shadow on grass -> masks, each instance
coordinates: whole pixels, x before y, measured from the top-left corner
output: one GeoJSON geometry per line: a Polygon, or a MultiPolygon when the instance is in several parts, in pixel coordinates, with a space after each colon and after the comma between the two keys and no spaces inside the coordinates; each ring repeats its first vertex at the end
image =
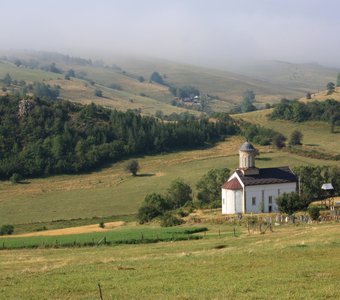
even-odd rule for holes
{"type": "Polygon", "coordinates": [[[29,181],[24,180],[26,181],[20,181],[16,182],[16,184],[20,184],[23,185],[32,183],[29,181]]]}
{"type": "Polygon", "coordinates": [[[156,175],[153,173],[144,173],[140,174],[138,174],[134,177],[150,177],[156,175]]]}
{"type": "Polygon", "coordinates": [[[256,160],[265,161],[271,161],[272,159],[273,158],[265,157],[260,157],[256,158],[256,160]]]}
{"type": "Polygon", "coordinates": [[[316,144],[310,143],[312,144],[305,144],[305,146],[320,146],[320,144],[316,144]]]}

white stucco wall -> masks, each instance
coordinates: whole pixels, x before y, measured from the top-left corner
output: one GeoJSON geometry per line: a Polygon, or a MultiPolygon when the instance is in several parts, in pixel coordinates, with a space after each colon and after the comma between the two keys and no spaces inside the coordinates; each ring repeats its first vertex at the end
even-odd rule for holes
{"type": "Polygon", "coordinates": [[[235,172],[229,177],[228,182],[235,177],[238,179],[245,191],[243,194],[243,190],[235,191],[222,189],[222,214],[247,213],[261,213],[262,192],[263,190],[263,196],[264,212],[269,212],[269,197],[272,196],[272,212],[277,212],[278,210],[276,202],[276,198],[283,193],[287,193],[296,191],[296,183],[271,184],[250,186],[245,187],[236,172],[235,172]],[[252,206],[252,199],[254,196],[256,199],[256,204],[252,206]],[[244,212],[244,193],[245,195],[246,204],[244,212]],[[235,198],[236,200],[236,210],[235,207],[235,198]]]}
{"type": "Polygon", "coordinates": [[[243,191],[241,190],[230,190],[222,189],[222,214],[228,214],[243,213],[243,191]]]}
{"type": "MultiPolygon", "coordinates": [[[[243,190],[236,191],[230,190],[222,189],[222,214],[226,214],[243,213],[243,190]],[[235,199],[236,201],[236,206],[235,203],[235,199]]],[[[229,177],[228,181],[232,180],[235,176],[239,181],[243,188],[243,186],[244,186],[242,182],[238,177],[236,172],[235,172],[229,177]]]]}
{"type": "Polygon", "coordinates": [[[272,196],[272,212],[277,212],[278,210],[276,202],[276,198],[281,194],[296,191],[296,183],[284,183],[282,184],[269,184],[265,185],[247,186],[245,187],[246,207],[246,212],[249,213],[254,212],[252,213],[257,213],[261,212],[261,203],[263,198],[264,208],[264,212],[269,212],[269,197],[272,196]],[[254,206],[252,203],[252,198],[256,196],[256,203],[254,206]],[[262,196],[263,193],[263,197],[262,196]]]}

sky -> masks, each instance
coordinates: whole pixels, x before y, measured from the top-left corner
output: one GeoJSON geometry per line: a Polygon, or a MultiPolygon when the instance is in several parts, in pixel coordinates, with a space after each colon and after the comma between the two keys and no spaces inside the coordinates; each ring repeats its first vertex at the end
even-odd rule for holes
{"type": "Polygon", "coordinates": [[[120,54],[148,56],[201,65],[221,66],[226,64],[256,60],[279,60],[302,63],[319,63],[329,66],[340,67],[340,1],[336,0],[123,0],[29,0],[0,0],[1,7],[0,24],[0,49],[24,49],[52,51],[85,57],[97,57],[120,54]]]}

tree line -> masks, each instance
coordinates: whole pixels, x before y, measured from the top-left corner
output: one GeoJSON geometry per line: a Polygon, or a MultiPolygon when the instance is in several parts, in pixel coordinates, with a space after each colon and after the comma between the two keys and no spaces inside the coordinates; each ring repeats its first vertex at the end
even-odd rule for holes
{"type": "Polygon", "coordinates": [[[189,148],[200,147],[224,138],[226,136],[238,133],[237,126],[230,121],[222,121],[211,122],[204,118],[197,120],[190,119],[174,122],[162,122],[158,118],[142,116],[131,111],[125,112],[114,111],[92,104],[85,106],[62,100],[53,100],[38,98],[32,98],[24,100],[14,96],[5,96],[0,98],[0,179],[7,179],[15,174],[27,177],[66,173],[75,173],[81,171],[87,171],[108,162],[113,162],[130,155],[165,152],[180,148],[189,148]]]}
{"type": "Polygon", "coordinates": [[[283,119],[292,121],[297,122],[302,122],[311,120],[318,121],[323,121],[330,122],[332,131],[334,130],[334,126],[340,124],[340,102],[330,99],[322,102],[316,101],[305,103],[300,102],[296,100],[290,101],[286,99],[282,99],[280,103],[276,105],[273,111],[270,116],[271,119],[283,119]]]}
{"type": "Polygon", "coordinates": [[[201,207],[208,208],[206,207],[215,208],[220,207],[221,203],[221,185],[229,178],[230,170],[226,168],[221,169],[212,169],[207,173],[196,183],[197,193],[196,199],[193,198],[191,186],[183,181],[183,179],[177,178],[171,182],[165,194],[151,193],[146,195],[143,202],[138,211],[137,217],[139,222],[142,224],[151,221],[156,218],[159,218],[161,222],[161,226],[174,226],[183,223],[182,217],[187,216],[195,208],[201,207]]]}
{"type": "Polygon", "coordinates": [[[278,207],[280,211],[289,214],[302,210],[310,209],[313,211],[309,206],[311,202],[327,198],[331,195],[340,195],[340,168],[327,166],[300,166],[292,169],[299,179],[297,192],[287,193],[282,194],[277,200],[278,207]],[[324,183],[331,183],[334,189],[331,193],[323,190],[321,188],[324,183]]]}

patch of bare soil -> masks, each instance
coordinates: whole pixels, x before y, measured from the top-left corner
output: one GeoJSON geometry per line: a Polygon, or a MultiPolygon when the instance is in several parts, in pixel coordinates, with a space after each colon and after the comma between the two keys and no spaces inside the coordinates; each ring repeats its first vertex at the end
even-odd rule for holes
{"type": "Polygon", "coordinates": [[[7,237],[20,237],[41,236],[54,236],[61,235],[78,234],[83,233],[98,232],[109,231],[109,230],[123,225],[125,223],[122,221],[117,221],[115,222],[111,222],[105,223],[105,228],[103,228],[99,227],[99,224],[88,225],[84,226],[66,228],[60,229],[50,230],[35,232],[28,233],[17,235],[12,235],[7,237]]]}

